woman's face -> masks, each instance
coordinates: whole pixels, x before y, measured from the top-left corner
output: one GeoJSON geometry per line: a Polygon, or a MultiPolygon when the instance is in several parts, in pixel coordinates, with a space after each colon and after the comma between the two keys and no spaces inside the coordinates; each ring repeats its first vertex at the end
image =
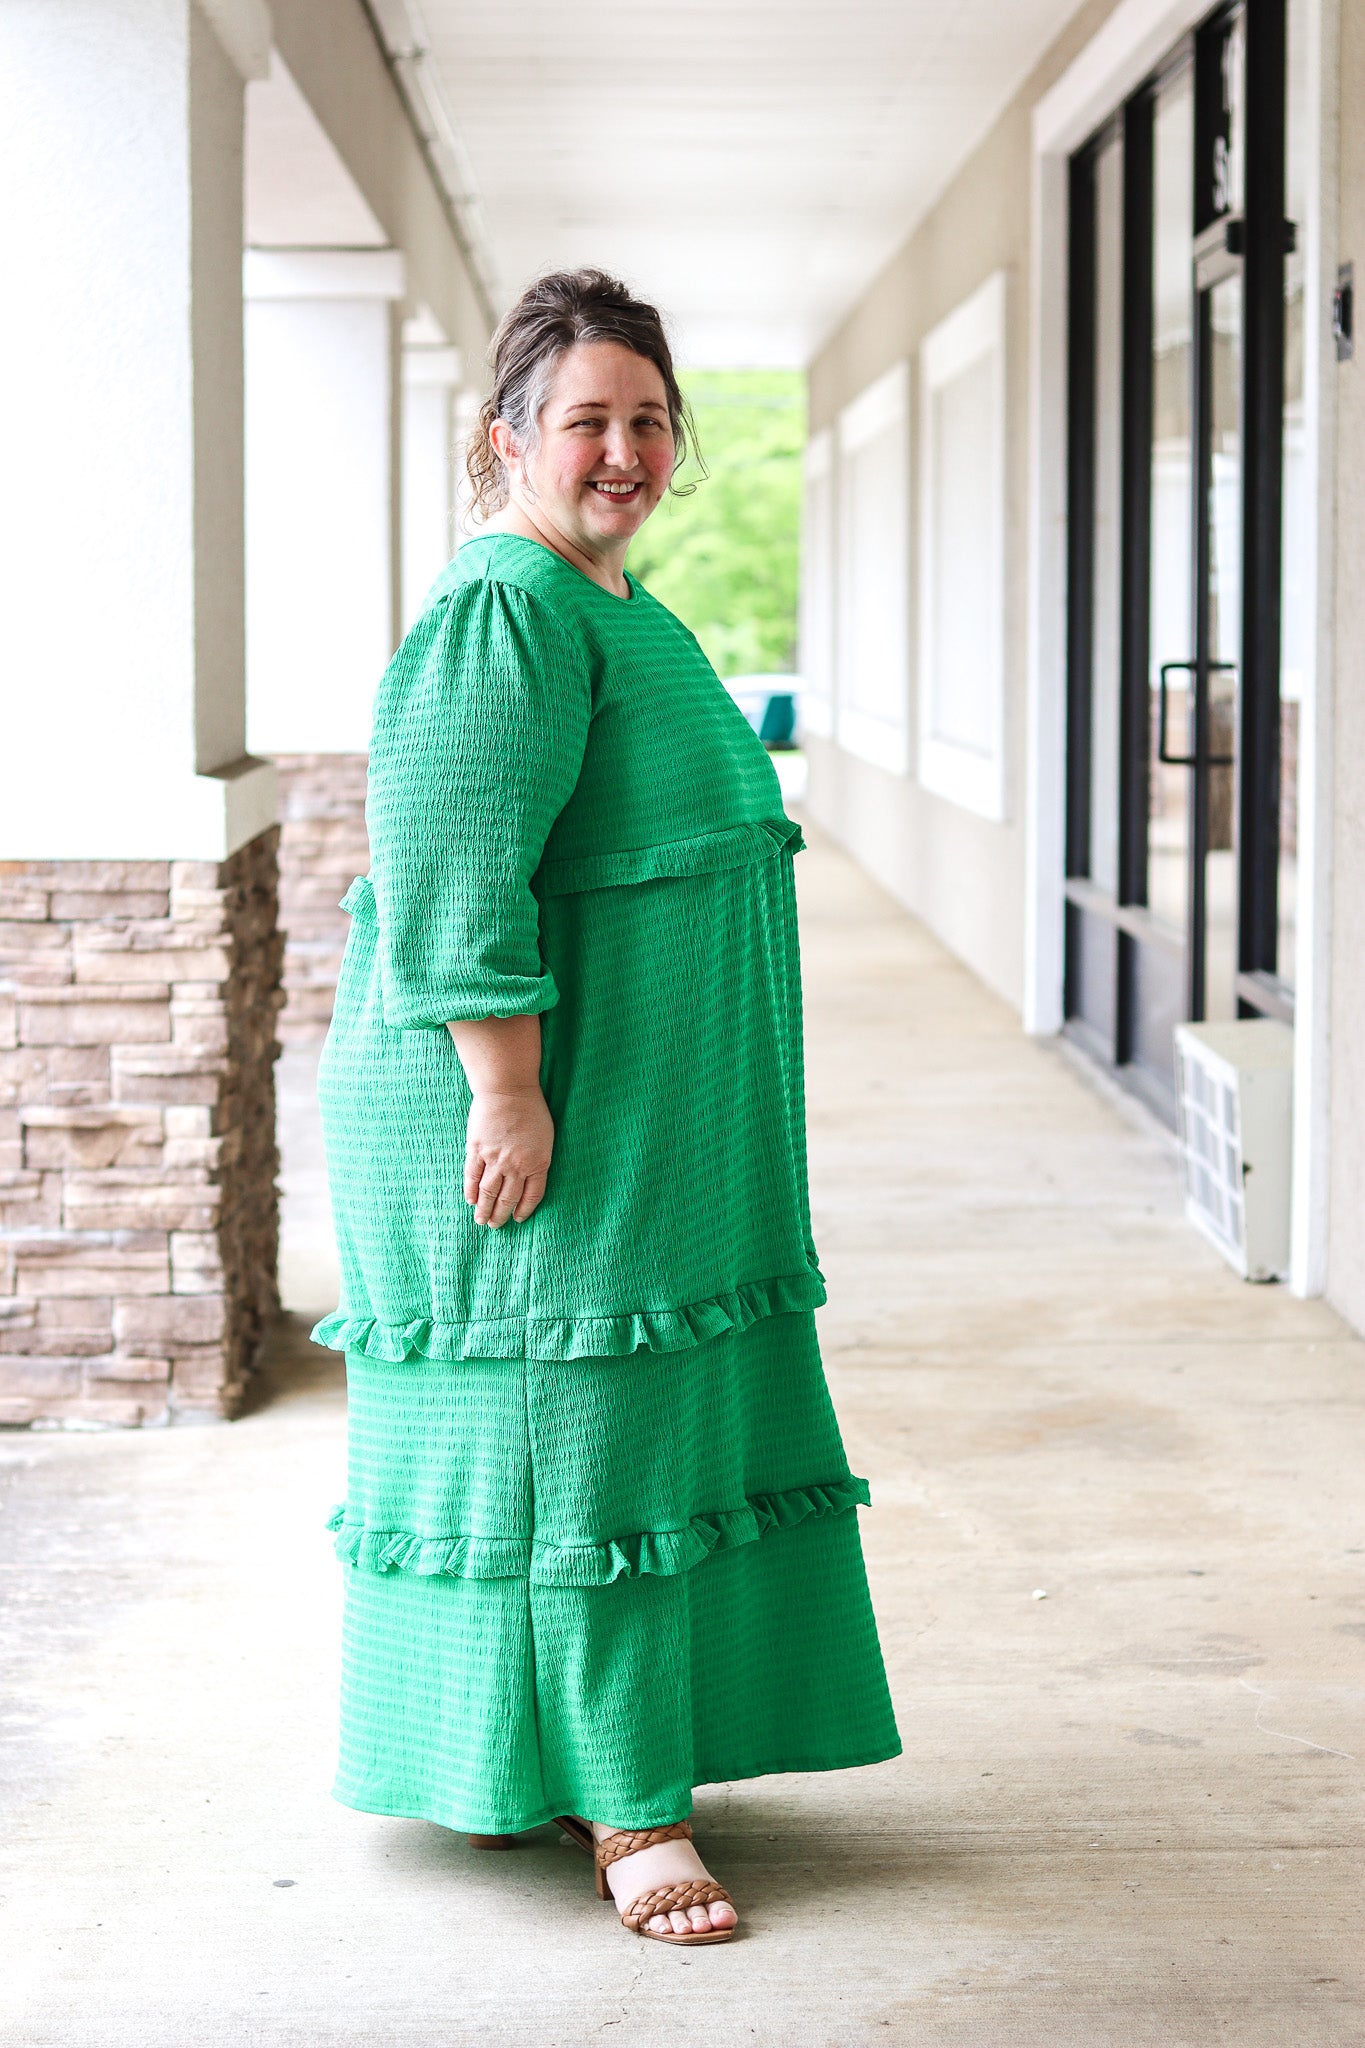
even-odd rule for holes
{"type": "Polygon", "coordinates": [[[661,500],[672,476],[675,452],[663,379],[655,364],[616,342],[576,344],[559,360],[540,418],[540,442],[527,459],[515,459],[511,465],[514,497],[525,492],[539,517],[549,519],[562,536],[591,557],[623,555],[626,545],[661,500]]]}

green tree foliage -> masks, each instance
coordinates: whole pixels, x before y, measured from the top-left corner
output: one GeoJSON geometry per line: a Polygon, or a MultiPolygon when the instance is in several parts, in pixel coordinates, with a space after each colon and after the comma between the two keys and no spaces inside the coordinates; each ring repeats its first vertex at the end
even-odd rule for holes
{"type": "Polygon", "coordinates": [[[695,416],[706,476],[690,461],[677,483],[697,485],[691,495],[666,498],[630,547],[631,571],[695,633],[720,676],[789,672],[795,668],[802,447],[805,439],[805,386],[801,373],[760,371],[683,372],[681,380],[695,416]]]}

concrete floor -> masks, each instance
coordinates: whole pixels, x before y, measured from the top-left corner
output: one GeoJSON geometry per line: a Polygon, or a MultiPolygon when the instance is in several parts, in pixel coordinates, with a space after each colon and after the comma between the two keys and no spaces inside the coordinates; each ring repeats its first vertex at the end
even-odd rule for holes
{"type": "MultiPolygon", "coordinates": [[[[705,1788],[696,1802],[704,1848],[745,1909],[746,1939],[691,1955],[631,1939],[593,1899],[585,1861],[545,1831],[517,1854],[483,1858],[437,1827],[357,1815],[330,1802],[339,1584],[321,1522],[341,1487],[343,1396],[335,1360],[308,1347],[299,1314],[272,1348],[269,1395],[238,1424],[144,1434],[4,1434],[0,1446],[10,1532],[0,1584],[11,1701],[2,1727],[9,1777],[0,2039],[27,2048],[329,2048],[329,2044],[656,2048],[1142,2048],[1342,2048],[1365,2041],[1356,1894],[1363,1676],[1361,1454],[1365,1348],[1326,1308],[1237,1282],[1181,1220],[1168,1141],[1051,1048],[1027,1043],[1008,1013],[840,855],[820,843],[798,862],[808,974],[809,1089],[816,1234],[831,1286],[822,1339],[854,1466],[873,1480],[864,1533],[906,1747],[902,1759],[864,1771],[705,1788]]],[[[302,1059],[291,1059],[286,1281],[299,1308],[324,1307],[328,1264],[302,1059]]]]}

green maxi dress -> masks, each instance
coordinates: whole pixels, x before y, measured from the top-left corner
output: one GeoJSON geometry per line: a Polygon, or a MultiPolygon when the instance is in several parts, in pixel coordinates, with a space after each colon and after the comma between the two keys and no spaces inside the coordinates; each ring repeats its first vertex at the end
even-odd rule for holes
{"type": "Polygon", "coordinates": [[[313,1334],[347,1356],[348,1496],[330,1521],[346,1572],[338,1799],[355,1807],[476,1832],[516,1832],[568,1810],[625,1828],[685,1818],[697,1783],[873,1763],[899,1753],[854,1513],[868,1486],[849,1470],[822,1372],[812,1312],[825,1296],[809,1222],[793,855],[800,845],[766,752],[686,629],[633,578],[619,599],[532,541],[486,535],[463,546],[386,672],[376,701],[368,800],[373,869],[344,898],[352,922],[319,1084],[344,1302],[313,1334]],[[469,1090],[447,1021],[541,1013],[541,1082],[557,1131],[546,1197],[526,1222],[480,1227],[462,1194],[469,1090]]]}

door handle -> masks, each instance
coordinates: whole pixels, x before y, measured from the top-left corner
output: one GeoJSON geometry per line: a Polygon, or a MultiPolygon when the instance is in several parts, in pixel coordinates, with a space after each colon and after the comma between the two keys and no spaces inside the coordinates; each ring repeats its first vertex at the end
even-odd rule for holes
{"type": "MultiPolygon", "coordinates": [[[[1163,764],[1207,767],[1234,766],[1235,757],[1231,755],[1212,755],[1201,757],[1196,754],[1175,755],[1168,750],[1167,732],[1168,710],[1168,675],[1173,672],[1198,673],[1199,663],[1192,659],[1165,662],[1159,668],[1158,758],[1163,764]]],[[[1211,661],[1205,665],[1209,672],[1234,672],[1237,665],[1231,662],[1211,661]]]]}
{"type": "Polygon", "coordinates": [[[1196,755],[1174,755],[1168,751],[1167,732],[1168,706],[1168,675],[1173,672],[1194,672],[1198,665],[1192,660],[1178,660],[1165,662],[1160,666],[1159,681],[1158,758],[1163,764],[1192,766],[1196,765],[1196,755]]]}

